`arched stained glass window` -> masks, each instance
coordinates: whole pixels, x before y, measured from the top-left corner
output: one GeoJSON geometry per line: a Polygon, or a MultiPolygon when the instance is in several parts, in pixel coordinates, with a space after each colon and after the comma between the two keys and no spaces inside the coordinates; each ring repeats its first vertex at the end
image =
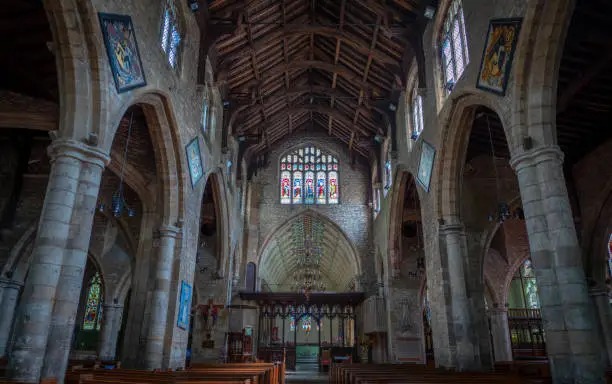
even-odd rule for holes
{"type": "Polygon", "coordinates": [[[295,327],[296,325],[295,320],[295,316],[293,315],[291,315],[290,322],[290,331],[295,331],[295,327]]]}
{"type": "Polygon", "coordinates": [[[468,48],[465,28],[464,15],[461,2],[460,0],[453,0],[447,12],[441,32],[439,46],[441,51],[442,67],[442,71],[444,79],[444,88],[447,95],[451,92],[469,62],[468,48]]]}
{"type": "Polygon", "coordinates": [[[102,315],[102,306],[103,298],[101,276],[97,271],[90,281],[89,285],[82,328],[85,330],[100,330],[101,319],[102,315]]]}
{"type": "Polygon", "coordinates": [[[609,278],[612,279],[612,235],[611,233],[608,243],[608,270],[609,278]]]}
{"type": "Polygon", "coordinates": [[[178,63],[179,51],[181,40],[179,25],[178,12],[174,0],[166,0],[161,26],[161,37],[160,35],[162,49],[165,53],[169,64],[172,68],[176,68],[178,63]]]}
{"type": "Polygon", "coordinates": [[[280,164],[280,198],[281,204],[337,204],[339,200],[339,163],[336,158],[313,146],[307,146],[295,150],[281,159],[280,164]]]}
{"type": "Polygon", "coordinates": [[[428,298],[427,289],[425,289],[425,292],[423,298],[423,311],[426,318],[427,324],[431,325],[431,309],[430,304],[428,298]]]}
{"type": "Polygon", "coordinates": [[[536,281],[531,259],[527,259],[522,264],[514,276],[510,287],[510,291],[508,297],[508,303],[510,308],[526,308],[535,309],[540,308],[540,304],[536,281]]]}
{"type": "Polygon", "coordinates": [[[423,113],[423,109],[422,96],[418,94],[418,84],[415,83],[413,88],[411,100],[412,130],[411,139],[416,140],[422,131],[424,127],[423,113]]]}

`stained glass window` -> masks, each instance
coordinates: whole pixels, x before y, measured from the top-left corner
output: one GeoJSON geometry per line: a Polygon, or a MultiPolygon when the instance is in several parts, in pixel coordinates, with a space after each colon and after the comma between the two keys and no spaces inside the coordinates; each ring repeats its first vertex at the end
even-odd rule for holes
{"type": "Polygon", "coordinates": [[[427,324],[431,325],[431,308],[428,299],[427,289],[425,292],[423,300],[423,309],[427,322],[427,324]]]}
{"type": "Polygon", "coordinates": [[[296,327],[295,320],[295,316],[292,315],[290,319],[290,331],[295,331],[295,325],[296,327]]]}
{"type": "Polygon", "coordinates": [[[206,100],[203,105],[203,109],[201,119],[201,128],[203,133],[205,134],[207,133],[209,117],[208,116],[208,108],[209,110],[208,104],[208,100],[206,100]]]}
{"type": "Polygon", "coordinates": [[[511,308],[528,308],[535,309],[540,308],[540,304],[536,281],[531,259],[527,259],[522,264],[514,276],[510,287],[510,291],[508,297],[508,303],[511,308]]]}
{"type": "Polygon", "coordinates": [[[307,315],[303,317],[301,321],[302,325],[302,329],[307,333],[309,333],[312,329],[312,320],[311,316],[307,315]]]}
{"type": "Polygon", "coordinates": [[[412,116],[412,131],[411,138],[416,140],[422,131],[424,126],[423,117],[423,108],[422,97],[418,93],[418,86],[416,83],[412,92],[411,104],[412,116]]]}
{"type": "Polygon", "coordinates": [[[444,88],[447,95],[451,92],[469,62],[468,50],[463,10],[462,5],[460,0],[453,0],[447,12],[446,18],[442,27],[439,44],[441,52],[441,59],[443,68],[444,88]]]}
{"type": "Polygon", "coordinates": [[[612,279],[612,235],[611,233],[608,243],[608,270],[609,278],[612,279]]]}
{"type": "Polygon", "coordinates": [[[84,317],[82,329],[87,330],[100,330],[102,311],[102,303],[103,299],[101,279],[100,275],[97,271],[90,281],[89,286],[84,317]]]}
{"type": "Polygon", "coordinates": [[[281,159],[280,164],[280,204],[339,204],[339,163],[336,158],[313,146],[307,146],[295,150],[281,159]]]}
{"type": "Polygon", "coordinates": [[[178,61],[179,51],[181,40],[181,36],[179,26],[178,14],[174,0],[166,0],[161,26],[161,46],[167,57],[168,63],[172,68],[176,68],[178,61]]]}

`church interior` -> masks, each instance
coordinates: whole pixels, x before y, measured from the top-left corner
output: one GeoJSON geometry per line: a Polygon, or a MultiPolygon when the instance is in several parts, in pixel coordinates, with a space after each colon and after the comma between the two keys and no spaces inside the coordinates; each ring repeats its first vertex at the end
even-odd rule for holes
{"type": "Polygon", "coordinates": [[[259,383],[513,383],[612,384],[612,188],[612,54],[612,3],[606,0],[46,0],[4,1],[0,18],[0,214],[0,383],[259,383]]]}

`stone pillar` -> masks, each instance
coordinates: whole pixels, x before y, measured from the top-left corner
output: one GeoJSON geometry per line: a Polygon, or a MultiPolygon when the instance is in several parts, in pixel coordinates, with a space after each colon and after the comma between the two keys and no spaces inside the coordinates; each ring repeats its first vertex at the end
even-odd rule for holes
{"type": "Polygon", "coordinates": [[[444,240],[447,259],[448,283],[450,291],[450,298],[449,302],[452,315],[448,320],[449,336],[449,346],[451,350],[451,363],[458,371],[469,370],[476,370],[480,368],[478,352],[478,347],[473,336],[473,325],[470,301],[467,295],[467,285],[465,277],[466,247],[463,226],[459,224],[446,224],[439,229],[444,240]]]}
{"type": "Polygon", "coordinates": [[[511,346],[510,334],[508,322],[508,313],[506,308],[502,308],[496,307],[488,311],[490,322],[490,328],[495,360],[496,362],[511,361],[513,360],[511,346]]]}
{"type": "MultiPolygon", "coordinates": [[[[89,200],[90,196],[76,197],[80,192],[85,193],[87,181],[79,182],[83,163],[93,163],[86,167],[92,172],[102,174],[93,170],[97,167],[102,168],[109,158],[98,150],[73,140],[56,140],[48,147],[52,165],[35,241],[32,253],[32,261],[25,286],[20,308],[15,325],[15,341],[9,361],[9,376],[23,382],[39,382],[50,332],[56,295],[66,251],[69,242],[75,247],[82,242],[74,242],[75,236],[82,231],[73,227],[75,216],[73,211],[76,203],[80,205],[89,200]]],[[[71,250],[66,256],[68,262],[73,259],[75,250],[71,250]]],[[[91,226],[82,230],[86,235],[88,244],[91,226]]],[[[75,295],[80,295],[80,280],[75,295]]],[[[69,332],[72,337],[73,328],[71,325],[69,332]]],[[[66,293],[67,286],[63,284],[62,288],[66,293]]],[[[88,215],[93,215],[93,208],[88,215]]],[[[65,365],[60,369],[65,370],[65,365]]]]}
{"type": "Polygon", "coordinates": [[[597,316],[599,320],[601,333],[602,333],[601,342],[604,353],[605,364],[612,367],[612,306],[610,306],[608,295],[605,287],[600,287],[594,286],[589,289],[589,294],[594,304],[597,316]]]}
{"type": "Polygon", "coordinates": [[[94,216],[103,171],[109,160],[108,156],[99,151],[90,150],[88,156],[82,160],[80,174],[75,201],[70,220],[70,228],[63,257],[63,261],[56,293],[45,357],[41,378],[57,378],[61,382],[64,377],[72,344],[74,330],[81,294],[84,274],[86,266],[94,216]]]}
{"type": "Polygon", "coordinates": [[[589,298],[582,260],[581,250],[578,242],[562,168],[563,154],[557,146],[550,146],[527,151],[513,157],[510,163],[517,173],[529,239],[530,249],[537,281],[551,373],[554,383],[604,383],[604,369],[602,364],[600,343],[593,308],[589,298]]]}
{"type": "Polygon", "coordinates": [[[2,287],[2,300],[0,310],[0,356],[4,356],[7,354],[15,312],[17,306],[22,284],[15,281],[5,280],[0,281],[0,287],[2,287]]]}
{"type": "Polygon", "coordinates": [[[178,228],[171,226],[164,226],[159,229],[159,245],[158,258],[155,268],[155,286],[152,299],[149,327],[145,351],[145,369],[152,369],[161,368],[163,359],[165,332],[168,314],[169,296],[172,277],[172,269],[175,250],[175,240],[179,232],[178,228]]]}
{"type": "Polygon", "coordinates": [[[116,352],[119,332],[121,327],[124,306],[117,304],[105,304],[103,307],[103,317],[101,339],[99,351],[99,356],[101,360],[114,360],[116,357],[116,352]]]}

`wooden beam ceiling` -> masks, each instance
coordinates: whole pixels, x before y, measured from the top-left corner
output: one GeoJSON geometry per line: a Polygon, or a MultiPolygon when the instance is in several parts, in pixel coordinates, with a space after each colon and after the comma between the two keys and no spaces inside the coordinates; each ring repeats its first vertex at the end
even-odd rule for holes
{"type": "Polygon", "coordinates": [[[412,59],[415,51],[408,41],[420,40],[421,26],[416,24],[426,0],[399,1],[395,0],[263,0],[245,1],[215,0],[208,9],[211,20],[230,22],[239,12],[241,26],[232,33],[219,38],[215,45],[219,57],[217,80],[227,86],[231,107],[227,121],[229,133],[248,137],[262,137],[262,141],[250,144],[254,155],[269,151],[276,142],[302,129],[318,129],[346,144],[349,152],[354,152],[367,158],[372,147],[371,142],[389,118],[380,106],[383,101],[397,95],[404,85],[405,76],[403,67],[407,57],[412,59]]]}

